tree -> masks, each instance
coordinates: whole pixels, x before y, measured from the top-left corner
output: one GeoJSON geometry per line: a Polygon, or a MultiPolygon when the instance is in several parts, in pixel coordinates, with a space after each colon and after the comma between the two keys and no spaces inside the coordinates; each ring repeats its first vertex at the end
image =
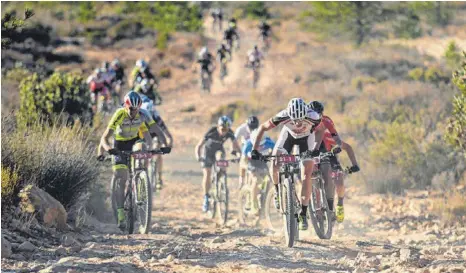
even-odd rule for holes
{"type": "Polygon", "coordinates": [[[18,29],[24,26],[26,21],[34,15],[33,11],[30,9],[26,9],[24,15],[24,19],[20,19],[16,17],[16,13],[15,11],[4,13],[6,14],[2,17],[1,24],[1,36],[2,36],[1,40],[2,50],[10,47],[11,43],[15,41],[18,34],[18,29]]]}
{"type": "Polygon", "coordinates": [[[448,142],[461,150],[466,153],[466,52],[463,52],[464,60],[461,68],[454,72],[452,81],[458,88],[459,92],[454,98],[452,102],[453,108],[451,117],[449,119],[447,130],[445,137],[448,142]]]}
{"type": "Polygon", "coordinates": [[[453,16],[452,10],[447,2],[431,1],[420,1],[418,2],[411,2],[409,3],[412,9],[414,9],[417,13],[421,14],[425,14],[428,22],[432,25],[436,25],[444,27],[449,24],[453,16]]]}
{"type": "Polygon", "coordinates": [[[311,10],[303,12],[301,18],[304,26],[311,31],[315,31],[324,35],[331,35],[335,36],[340,35],[349,35],[352,40],[354,40],[357,45],[361,45],[366,40],[367,40],[375,24],[383,18],[382,14],[383,12],[382,6],[380,2],[363,2],[352,1],[348,2],[310,2],[311,10]],[[304,22],[310,17],[312,21],[308,23],[304,22]]]}

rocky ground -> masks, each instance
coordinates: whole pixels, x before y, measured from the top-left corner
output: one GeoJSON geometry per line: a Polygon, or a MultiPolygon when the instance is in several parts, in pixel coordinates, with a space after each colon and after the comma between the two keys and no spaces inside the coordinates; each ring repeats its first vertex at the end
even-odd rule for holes
{"type": "Polygon", "coordinates": [[[237,220],[236,178],[232,173],[230,183],[233,198],[230,219],[224,228],[201,213],[201,200],[200,173],[196,164],[189,160],[193,156],[187,152],[176,152],[167,158],[167,166],[183,166],[176,169],[169,167],[166,186],[161,193],[155,196],[152,231],[147,235],[122,235],[112,223],[103,224],[89,217],[80,229],[61,232],[41,226],[34,220],[21,219],[2,226],[2,272],[330,272],[464,272],[466,268],[466,228],[457,226],[445,226],[435,217],[430,214],[426,192],[414,192],[406,196],[394,197],[378,195],[361,196],[356,189],[351,188],[346,199],[346,218],[343,224],[337,224],[332,240],[321,240],[316,237],[312,229],[301,234],[301,240],[292,248],[285,247],[281,234],[273,234],[266,227],[252,228],[240,226],[237,220]]]}

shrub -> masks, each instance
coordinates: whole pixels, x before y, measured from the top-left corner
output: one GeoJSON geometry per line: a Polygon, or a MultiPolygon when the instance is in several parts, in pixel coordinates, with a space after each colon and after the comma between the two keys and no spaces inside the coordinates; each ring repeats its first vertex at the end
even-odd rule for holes
{"type": "Polygon", "coordinates": [[[140,35],[143,25],[139,22],[135,20],[123,20],[112,27],[107,31],[107,35],[114,40],[118,41],[119,40],[127,38],[134,38],[140,35]]]}
{"type": "Polygon", "coordinates": [[[424,69],[419,67],[413,69],[408,72],[408,78],[412,80],[419,81],[423,81],[424,79],[424,69]]]}
{"type": "Polygon", "coordinates": [[[375,84],[379,82],[378,81],[376,78],[368,76],[360,76],[352,79],[352,84],[353,88],[357,89],[357,90],[361,91],[363,90],[365,85],[375,84]]]}
{"type": "Polygon", "coordinates": [[[447,64],[449,67],[449,68],[453,70],[458,68],[461,62],[461,55],[459,50],[455,42],[453,41],[451,41],[448,45],[446,50],[444,54],[447,64]]]}
{"type": "MultiPolygon", "coordinates": [[[[90,134],[81,126],[68,127],[58,118],[51,127],[39,120],[27,126],[16,126],[15,120],[10,117],[2,117],[2,128],[1,133],[2,143],[1,147],[2,167],[2,204],[5,192],[3,192],[4,185],[3,172],[10,172],[8,176],[11,186],[16,181],[33,183],[46,191],[68,208],[72,205],[82,193],[86,191],[88,186],[95,182],[98,178],[99,170],[94,158],[93,148],[90,144],[88,137],[90,134]]],[[[8,191],[10,200],[16,197],[21,187],[10,187],[14,191],[8,191]]]]}
{"type": "Polygon", "coordinates": [[[171,76],[171,72],[170,68],[164,68],[160,70],[160,77],[163,78],[170,78],[171,76]]]}
{"type": "Polygon", "coordinates": [[[11,169],[8,167],[4,167],[2,162],[1,171],[1,199],[2,209],[4,209],[8,206],[12,205],[15,201],[15,197],[19,190],[21,186],[21,181],[19,177],[18,173],[15,169],[11,169]]]}
{"type": "Polygon", "coordinates": [[[394,28],[394,32],[395,36],[399,38],[410,39],[417,38],[422,35],[422,30],[420,26],[420,19],[418,15],[411,9],[405,9],[407,10],[399,17],[403,17],[399,20],[395,20],[393,28],[394,28]]]}
{"type": "MultiPolygon", "coordinates": [[[[452,102],[453,110],[450,118],[449,119],[447,131],[445,135],[447,142],[465,152],[466,157],[466,94],[466,61],[465,61],[461,69],[459,69],[453,73],[453,77],[452,81],[455,84],[459,91],[455,96],[452,102]]],[[[465,60],[466,58],[466,53],[463,52],[465,60]]]]}
{"type": "Polygon", "coordinates": [[[42,80],[36,73],[24,79],[20,85],[20,111],[19,115],[21,123],[33,123],[39,120],[41,116],[50,121],[54,115],[64,112],[71,116],[76,115],[83,119],[90,111],[90,100],[85,80],[78,74],[54,72],[49,78],[42,80]]]}
{"type": "Polygon", "coordinates": [[[20,19],[16,17],[16,12],[14,11],[5,13],[2,17],[1,22],[1,34],[2,38],[1,39],[2,49],[9,48],[11,43],[15,42],[19,33],[17,30],[25,25],[25,21],[34,15],[33,11],[30,9],[26,9],[24,15],[24,19],[20,19]]]}
{"type": "Polygon", "coordinates": [[[81,23],[85,23],[95,19],[96,10],[93,2],[82,2],[79,4],[78,15],[78,19],[81,23]]]}
{"type": "Polygon", "coordinates": [[[22,67],[18,67],[7,71],[6,76],[5,74],[5,79],[17,82],[17,83],[21,82],[24,78],[26,78],[31,75],[30,71],[22,67]]]}
{"type": "Polygon", "coordinates": [[[426,72],[425,70],[424,78],[426,82],[429,82],[437,84],[441,82],[448,82],[449,80],[449,78],[444,74],[442,70],[437,67],[433,66],[428,68],[427,68],[426,72]]]}
{"type": "Polygon", "coordinates": [[[266,19],[270,18],[270,14],[266,5],[265,2],[259,1],[249,1],[244,8],[246,15],[252,18],[266,18],[266,19]]]}

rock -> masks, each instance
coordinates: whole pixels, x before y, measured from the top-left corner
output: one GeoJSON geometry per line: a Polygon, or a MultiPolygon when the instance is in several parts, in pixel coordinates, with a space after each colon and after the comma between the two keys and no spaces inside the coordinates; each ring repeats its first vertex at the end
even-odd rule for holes
{"type": "Polygon", "coordinates": [[[353,272],[354,273],[364,273],[365,271],[363,268],[359,267],[358,267],[354,269],[353,272]]]}
{"type": "Polygon", "coordinates": [[[410,249],[403,248],[405,249],[400,249],[400,260],[403,261],[408,261],[410,257],[411,253],[410,249]]]}
{"type": "Polygon", "coordinates": [[[465,249],[462,253],[463,260],[464,258],[466,261],[466,251],[465,249]]]}
{"type": "Polygon", "coordinates": [[[25,255],[19,254],[13,254],[9,257],[14,260],[23,261],[27,259],[23,256],[25,255]]]}
{"type": "Polygon", "coordinates": [[[69,269],[65,272],[68,273],[78,273],[78,271],[73,269],[69,269]]]}
{"type": "Polygon", "coordinates": [[[165,246],[159,249],[160,256],[161,255],[165,255],[169,253],[170,252],[170,248],[166,246],[165,246]]]}
{"type": "Polygon", "coordinates": [[[9,241],[7,240],[2,236],[1,239],[1,252],[2,258],[9,258],[12,254],[12,247],[9,241]]]}
{"type": "Polygon", "coordinates": [[[49,227],[54,226],[60,230],[64,230],[67,228],[66,221],[67,217],[67,213],[63,205],[49,194],[43,190],[34,185],[27,185],[18,195],[21,199],[20,205],[23,211],[30,213],[35,213],[38,218],[44,222],[45,225],[49,227]]]}
{"type": "Polygon", "coordinates": [[[221,243],[226,242],[224,241],[226,240],[221,237],[217,237],[213,239],[212,242],[213,243],[221,243]]]}
{"type": "Polygon", "coordinates": [[[171,263],[174,259],[175,258],[174,255],[171,254],[167,256],[163,261],[165,263],[171,263]]]}
{"type": "Polygon", "coordinates": [[[66,235],[64,235],[61,240],[63,246],[67,247],[72,246],[77,246],[81,245],[72,235],[68,234],[66,235]]]}
{"type": "Polygon", "coordinates": [[[55,251],[55,255],[59,256],[63,256],[67,254],[67,252],[65,248],[61,247],[57,248],[55,251]]]}
{"type": "Polygon", "coordinates": [[[80,245],[74,245],[76,246],[72,246],[70,249],[70,252],[76,253],[74,252],[80,252],[82,248],[80,245]]]}
{"type": "Polygon", "coordinates": [[[37,248],[37,247],[28,241],[26,241],[24,242],[18,246],[18,250],[20,251],[27,252],[32,252],[36,250],[37,248]]]}

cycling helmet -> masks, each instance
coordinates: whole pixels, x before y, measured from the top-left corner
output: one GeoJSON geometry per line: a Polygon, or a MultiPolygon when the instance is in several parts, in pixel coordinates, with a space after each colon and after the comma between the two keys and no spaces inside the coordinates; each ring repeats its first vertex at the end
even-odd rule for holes
{"type": "Polygon", "coordinates": [[[257,129],[259,125],[259,121],[257,117],[255,116],[250,116],[247,120],[247,125],[251,131],[257,129]]]}
{"type": "Polygon", "coordinates": [[[139,94],[133,91],[131,91],[125,95],[124,99],[124,103],[125,107],[139,108],[141,106],[142,102],[141,98],[139,94]]]}
{"type": "Polygon", "coordinates": [[[322,103],[318,101],[311,101],[308,106],[309,108],[310,109],[320,114],[322,114],[324,110],[324,107],[322,103]]]}
{"type": "Polygon", "coordinates": [[[104,61],[102,64],[102,68],[106,70],[108,70],[110,67],[110,63],[108,61],[104,61]]]}
{"type": "Polygon", "coordinates": [[[254,45],[254,50],[257,51],[258,50],[258,46],[256,45],[254,45]]]}
{"type": "Polygon", "coordinates": [[[144,60],[140,59],[136,61],[136,66],[142,68],[147,67],[147,64],[144,60]]]}
{"type": "Polygon", "coordinates": [[[111,64],[113,66],[121,67],[119,66],[121,65],[119,60],[117,58],[113,60],[111,64]]]}
{"type": "Polygon", "coordinates": [[[287,109],[288,116],[293,120],[299,120],[304,119],[307,113],[307,106],[303,99],[299,98],[294,98],[289,101],[287,109]]]}
{"type": "Polygon", "coordinates": [[[231,119],[227,116],[221,116],[218,120],[217,125],[223,127],[230,128],[232,123],[231,119]]]}

